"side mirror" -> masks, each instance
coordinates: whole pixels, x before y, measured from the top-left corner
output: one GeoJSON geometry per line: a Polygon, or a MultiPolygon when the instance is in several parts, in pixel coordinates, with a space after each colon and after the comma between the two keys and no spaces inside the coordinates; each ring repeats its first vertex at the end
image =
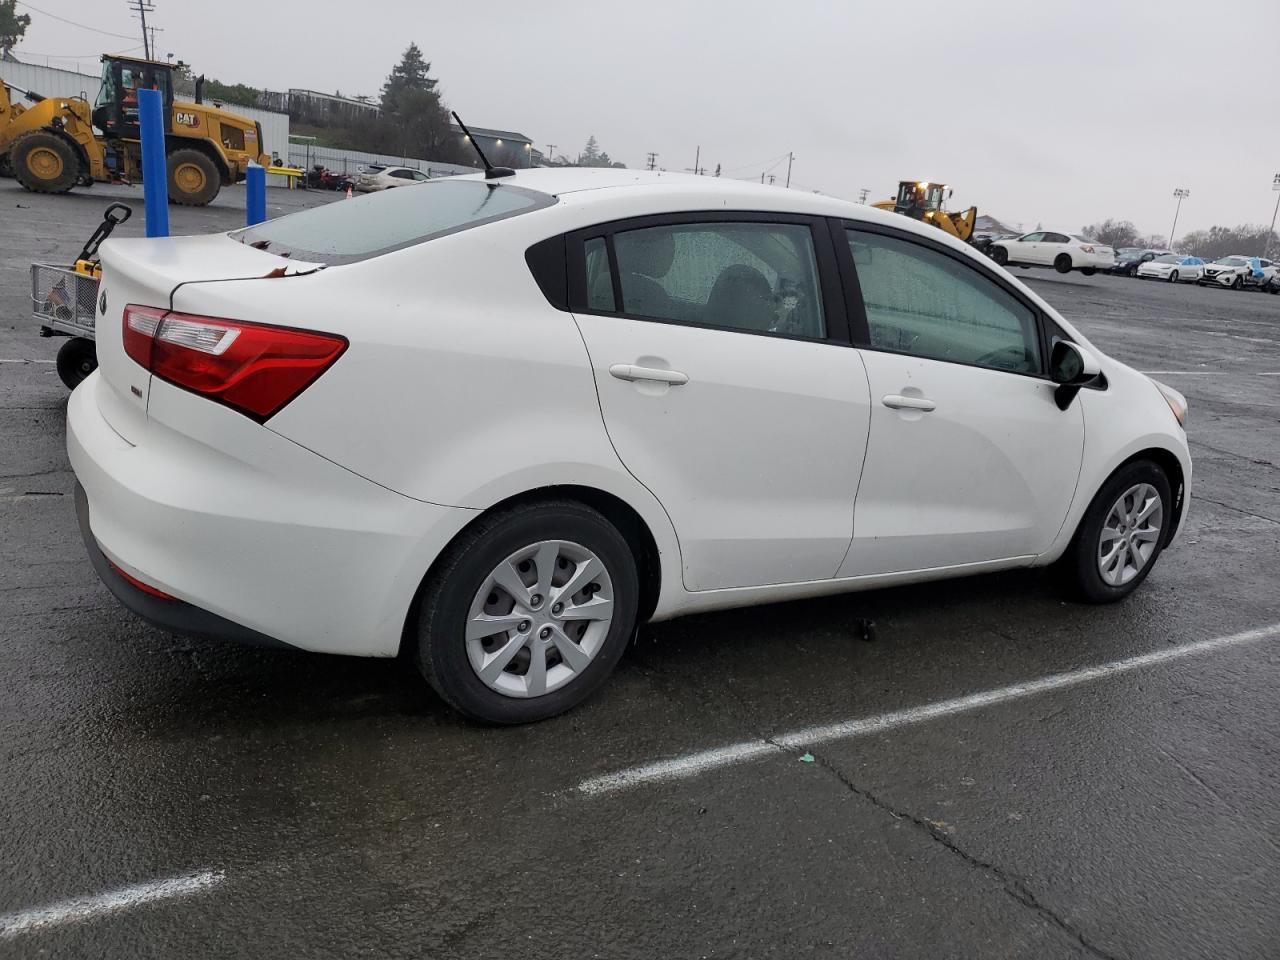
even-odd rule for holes
{"type": "Polygon", "coordinates": [[[1066,410],[1081,387],[1097,379],[1100,373],[1100,365],[1092,353],[1076,344],[1066,340],[1059,340],[1054,343],[1051,354],[1049,371],[1051,380],[1058,385],[1055,395],[1055,400],[1060,409],[1066,410]]]}

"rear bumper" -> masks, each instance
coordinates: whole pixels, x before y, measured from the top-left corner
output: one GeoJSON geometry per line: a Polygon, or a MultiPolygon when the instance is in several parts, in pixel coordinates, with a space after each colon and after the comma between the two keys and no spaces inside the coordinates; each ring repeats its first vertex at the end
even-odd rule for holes
{"type": "Polygon", "coordinates": [[[99,546],[90,528],[88,500],[83,487],[77,481],[75,489],[75,503],[80,531],[93,567],[104,584],[120,603],[132,612],[157,627],[178,634],[212,640],[226,641],[257,646],[286,647],[290,645],[176,599],[163,599],[147,593],[131,583],[114,568],[99,546]]]}
{"type": "Polygon", "coordinates": [[[81,490],[78,507],[87,547],[101,578],[123,604],[149,620],[173,631],[257,643],[281,643],[311,651],[366,656],[393,656],[398,652],[413,597],[436,555],[477,512],[425,503],[391,492],[324,459],[236,413],[164,384],[164,404],[206,440],[176,431],[152,415],[129,442],[114,431],[99,409],[98,389],[109,390],[96,372],[73,392],[68,404],[67,447],[81,490]],[[171,602],[147,595],[113,570],[112,566],[178,599],[171,602]]]}

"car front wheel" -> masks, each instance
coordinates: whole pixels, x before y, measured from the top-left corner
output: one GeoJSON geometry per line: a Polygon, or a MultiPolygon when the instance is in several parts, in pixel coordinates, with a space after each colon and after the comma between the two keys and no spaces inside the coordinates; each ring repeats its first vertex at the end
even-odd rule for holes
{"type": "Polygon", "coordinates": [[[621,533],[599,512],[578,502],[557,500],[515,507],[483,518],[462,534],[440,559],[422,594],[417,626],[417,664],[428,681],[447,703],[472,718],[500,725],[543,720],[576,706],[602,684],[618,662],[634,630],[638,606],[639,580],[636,560],[621,533]]]}
{"type": "Polygon", "coordinates": [[[1175,283],[1178,281],[1179,277],[1178,271],[1174,270],[1171,273],[1168,279],[1169,283],[1175,283]]]}
{"type": "Polygon", "coordinates": [[[1105,483],[1088,508],[1065,560],[1078,590],[1085,600],[1096,603],[1114,602],[1130,594],[1147,577],[1161,552],[1172,517],[1172,502],[1169,480],[1159,465],[1147,460],[1139,460],[1124,466],[1105,483]]]}

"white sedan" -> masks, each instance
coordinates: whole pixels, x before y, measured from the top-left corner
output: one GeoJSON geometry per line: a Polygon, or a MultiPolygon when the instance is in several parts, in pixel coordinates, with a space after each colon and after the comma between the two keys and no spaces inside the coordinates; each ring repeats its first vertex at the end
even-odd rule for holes
{"type": "Polygon", "coordinates": [[[1110,246],[1089,241],[1080,236],[1050,231],[1038,231],[1015,238],[996,241],[989,246],[988,255],[1001,265],[1036,266],[1051,266],[1061,274],[1077,270],[1089,276],[1100,270],[1110,270],[1115,264],[1115,250],[1110,246]]]}
{"type": "Polygon", "coordinates": [[[409,167],[390,167],[378,165],[370,165],[362,170],[354,185],[355,191],[369,193],[425,182],[430,179],[426,173],[409,167]]]}
{"type": "Polygon", "coordinates": [[[1140,278],[1164,280],[1170,282],[1197,282],[1203,277],[1205,265],[1200,257],[1166,254],[1141,264],[1137,268],[1136,276],[1140,278]]]}
{"type": "Polygon", "coordinates": [[[83,536],[96,570],[122,604],[168,630],[342,654],[411,658],[442,697],[467,715],[502,724],[545,718],[579,703],[608,676],[641,623],[690,613],[1058,562],[1087,601],[1122,599],[1143,581],[1185,517],[1191,471],[1181,395],[1100,352],[1040,297],[972,249],[928,225],[835,198],[706,178],[620,170],[538,169],[499,178],[463,177],[308,210],[224,235],[108,241],[97,321],[98,369],[71,394],[67,433],[83,536]]]}

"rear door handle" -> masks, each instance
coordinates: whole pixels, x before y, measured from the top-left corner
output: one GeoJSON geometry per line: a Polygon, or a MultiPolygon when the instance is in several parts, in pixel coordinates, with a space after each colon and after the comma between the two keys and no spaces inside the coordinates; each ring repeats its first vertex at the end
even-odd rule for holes
{"type": "Polygon", "coordinates": [[[936,409],[936,403],[928,398],[897,395],[887,395],[882,398],[882,403],[887,407],[894,409],[903,409],[930,412],[936,409]]]}
{"type": "Polygon", "coordinates": [[[615,378],[626,381],[650,381],[664,383],[672,385],[682,385],[687,383],[689,379],[687,375],[679,371],[639,366],[631,364],[614,364],[609,369],[610,374],[615,378]]]}

